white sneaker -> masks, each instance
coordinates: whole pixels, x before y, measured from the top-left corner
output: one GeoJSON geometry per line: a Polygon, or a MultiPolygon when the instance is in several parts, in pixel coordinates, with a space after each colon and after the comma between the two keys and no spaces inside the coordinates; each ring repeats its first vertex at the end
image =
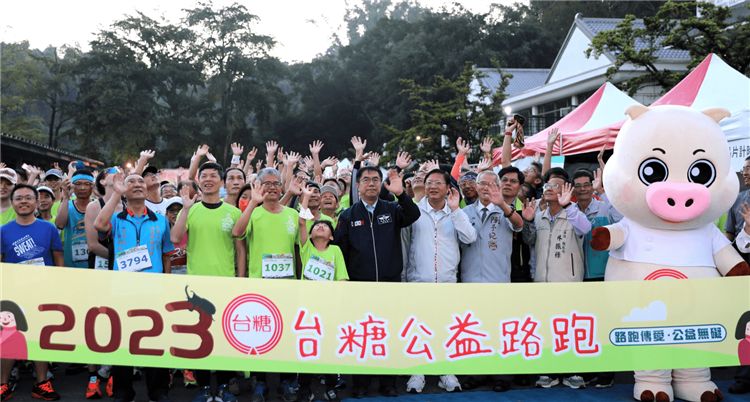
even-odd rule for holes
{"type": "Polygon", "coordinates": [[[112,367],[111,365],[101,365],[100,369],[97,372],[100,377],[105,379],[109,379],[111,371],[112,367]]]}
{"type": "Polygon", "coordinates": [[[579,389],[586,388],[586,386],[585,382],[581,376],[574,375],[574,376],[569,377],[565,377],[563,380],[563,384],[573,389],[579,389]]]}
{"type": "Polygon", "coordinates": [[[425,375],[412,375],[407,383],[406,388],[407,393],[412,392],[421,393],[425,385],[425,375]]]}
{"type": "Polygon", "coordinates": [[[546,388],[550,388],[559,384],[559,379],[556,378],[552,379],[551,377],[542,375],[538,379],[535,384],[536,387],[546,388]]]}
{"type": "Polygon", "coordinates": [[[455,375],[444,375],[440,377],[440,381],[438,386],[444,389],[448,392],[453,392],[457,388],[461,390],[460,384],[455,375]]]}

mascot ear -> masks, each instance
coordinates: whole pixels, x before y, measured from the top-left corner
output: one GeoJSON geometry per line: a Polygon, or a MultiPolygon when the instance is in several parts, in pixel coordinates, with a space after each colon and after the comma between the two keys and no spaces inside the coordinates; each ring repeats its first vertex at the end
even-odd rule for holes
{"type": "Polygon", "coordinates": [[[715,107],[711,108],[705,109],[700,112],[711,118],[718,123],[723,119],[731,116],[731,112],[728,109],[720,107],[715,107]]]}
{"type": "Polygon", "coordinates": [[[647,107],[640,104],[633,104],[628,106],[625,110],[625,114],[629,115],[632,120],[634,120],[642,114],[651,110],[647,107]]]}

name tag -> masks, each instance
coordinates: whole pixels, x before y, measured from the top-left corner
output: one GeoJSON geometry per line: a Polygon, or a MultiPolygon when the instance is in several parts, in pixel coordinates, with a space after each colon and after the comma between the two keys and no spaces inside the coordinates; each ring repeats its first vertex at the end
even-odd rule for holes
{"type": "Polygon", "coordinates": [[[287,278],[294,278],[293,261],[293,254],[263,254],[262,259],[262,278],[278,279],[287,278]]]}
{"type": "Polygon", "coordinates": [[[24,261],[19,263],[20,264],[31,265],[35,265],[44,266],[45,264],[44,258],[42,257],[34,259],[24,261]]]}
{"type": "Polygon", "coordinates": [[[97,255],[96,257],[95,255],[95,267],[93,267],[97,270],[109,270],[109,262],[107,258],[103,258],[97,255]]]}
{"type": "Polygon", "coordinates": [[[80,242],[78,243],[74,243],[71,245],[73,261],[77,262],[88,261],[88,244],[85,242],[80,242]]]}
{"type": "Polygon", "coordinates": [[[139,272],[151,268],[152,266],[147,246],[145,244],[140,246],[128,249],[121,252],[116,255],[116,261],[119,271],[130,272],[139,272]]]}
{"type": "Polygon", "coordinates": [[[305,278],[309,280],[329,281],[333,280],[335,269],[334,264],[315,255],[311,255],[311,256],[307,263],[303,274],[305,278]]]}

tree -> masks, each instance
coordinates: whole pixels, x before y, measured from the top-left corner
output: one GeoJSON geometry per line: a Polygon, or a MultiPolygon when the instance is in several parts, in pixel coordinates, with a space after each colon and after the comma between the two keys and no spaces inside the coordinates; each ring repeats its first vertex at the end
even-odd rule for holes
{"type": "Polygon", "coordinates": [[[681,81],[689,72],[680,72],[656,68],[657,59],[656,51],[665,47],[689,52],[691,60],[687,69],[692,69],[711,53],[716,53],[731,66],[746,75],[750,74],[750,17],[744,16],[731,23],[730,18],[732,14],[728,7],[717,7],[710,3],[681,2],[681,3],[668,2],[662,6],[654,17],[643,18],[644,28],[637,28],[634,23],[636,19],[634,15],[628,15],[617,25],[615,30],[599,32],[586,52],[587,57],[593,56],[598,58],[603,52],[609,52],[615,56],[615,64],[607,70],[606,77],[610,79],[626,64],[644,68],[647,73],[631,78],[622,85],[631,97],[642,87],[656,84],[662,87],[663,91],[667,91],[681,81]],[[696,6],[700,12],[701,18],[696,18],[696,6]]]}
{"type": "Polygon", "coordinates": [[[384,160],[391,160],[399,151],[408,150],[417,160],[436,159],[442,162],[450,163],[453,159],[451,154],[456,140],[460,137],[468,141],[471,146],[478,145],[488,133],[489,126],[500,120],[502,113],[500,106],[505,96],[504,90],[511,76],[498,69],[503,81],[493,94],[490,88],[484,87],[479,80],[481,73],[472,69],[472,62],[467,62],[458,80],[452,81],[436,75],[434,85],[426,88],[417,84],[412,80],[401,80],[401,84],[407,88],[402,92],[409,95],[409,99],[418,106],[410,112],[413,124],[408,130],[401,130],[383,124],[383,128],[393,137],[386,146],[387,155],[384,160]],[[472,95],[471,83],[475,80],[480,83],[480,92],[472,95]]]}
{"type": "Polygon", "coordinates": [[[0,125],[2,132],[41,142],[45,138],[41,128],[42,119],[35,114],[34,99],[29,95],[30,89],[41,79],[42,73],[38,65],[31,59],[28,41],[16,43],[0,43],[0,52],[2,56],[2,75],[0,81],[1,96],[0,103],[0,125]]]}

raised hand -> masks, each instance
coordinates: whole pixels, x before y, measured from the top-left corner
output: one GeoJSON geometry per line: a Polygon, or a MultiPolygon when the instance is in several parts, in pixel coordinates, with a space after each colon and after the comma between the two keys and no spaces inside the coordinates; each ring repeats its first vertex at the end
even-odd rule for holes
{"type": "Polygon", "coordinates": [[[283,164],[283,156],[284,154],[283,147],[279,147],[276,156],[277,161],[279,164],[283,164]]]}
{"type": "Polygon", "coordinates": [[[61,185],[62,195],[64,199],[69,199],[72,191],[72,184],[70,180],[70,178],[67,178],[62,181],[61,185]]]}
{"type": "Polygon", "coordinates": [[[494,204],[502,208],[505,203],[502,195],[502,191],[500,187],[494,182],[490,182],[488,188],[490,192],[490,201],[494,204]]]}
{"type": "Polygon", "coordinates": [[[183,204],[183,209],[186,211],[191,208],[198,199],[198,194],[196,193],[191,199],[190,194],[191,190],[191,186],[183,186],[180,192],[180,196],[182,200],[183,204]]]}
{"type": "Polygon", "coordinates": [[[211,162],[214,163],[216,163],[216,159],[210,152],[206,154],[207,159],[211,162]]]}
{"type": "Polygon", "coordinates": [[[551,129],[549,133],[548,132],[547,145],[548,149],[552,149],[552,148],[559,137],[559,131],[557,127],[551,129]]]}
{"type": "Polygon", "coordinates": [[[182,176],[184,175],[185,170],[183,167],[179,167],[177,170],[175,178],[176,179],[178,183],[182,180],[182,176]]]}
{"type": "Polygon", "coordinates": [[[126,177],[124,173],[120,171],[118,171],[115,175],[113,181],[113,185],[115,192],[121,195],[125,193],[127,191],[127,187],[124,183],[125,177],[126,177]]]}
{"type": "Polygon", "coordinates": [[[250,150],[247,156],[247,163],[249,164],[255,157],[257,153],[257,149],[254,147],[250,150]]]}
{"type": "MultiPolygon", "coordinates": [[[[53,164],[53,168],[61,171],[61,169],[58,162],[54,162],[53,164]]],[[[2,164],[3,167],[6,165],[2,164]]]]}
{"type": "Polygon", "coordinates": [[[459,154],[465,156],[465,157],[469,155],[472,151],[468,143],[461,138],[459,137],[457,140],[457,146],[459,154]]]}
{"type": "Polygon", "coordinates": [[[397,166],[402,169],[406,169],[407,168],[411,165],[412,161],[410,154],[407,152],[399,152],[397,156],[396,165],[397,166]]]}
{"type": "Polygon", "coordinates": [[[269,155],[273,155],[276,151],[278,148],[278,144],[274,141],[269,141],[266,143],[267,153],[269,155]]]}
{"type": "Polygon", "coordinates": [[[534,162],[540,162],[541,160],[541,153],[538,151],[536,151],[534,155],[534,162]]]}
{"type": "Polygon", "coordinates": [[[155,155],[155,151],[151,150],[145,150],[140,153],[140,157],[141,159],[148,160],[154,157],[155,155]]]}
{"type": "Polygon", "coordinates": [[[262,160],[258,160],[258,162],[256,164],[256,171],[259,172],[262,168],[262,166],[264,161],[261,159],[262,160]]]}
{"type": "Polygon", "coordinates": [[[355,136],[351,138],[351,142],[355,150],[356,151],[361,152],[363,153],[366,146],[367,142],[366,140],[362,141],[360,137],[355,136]]]}
{"type": "Polygon", "coordinates": [[[304,159],[305,164],[307,169],[309,170],[313,165],[314,167],[314,162],[311,156],[306,156],[304,159]]]}
{"type": "Polygon", "coordinates": [[[489,137],[485,137],[482,142],[480,146],[480,150],[481,150],[483,154],[490,154],[492,150],[492,145],[493,147],[494,143],[493,139],[489,137]]]}
{"type": "MultiPolygon", "coordinates": [[[[536,202],[535,198],[532,197],[531,199],[526,201],[523,205],[522,216],[524,220],[529,221],[533,221],[536,211],[535,200],[536,202]]],[[[541,201],[540,204],[541,206],[541,201]]]]}
{"type": "Polygon", "coordinates": [[[599,195],[604,194],[605,191],[604,191],[602,183],[602,169],[597,169],[594,173],[594,180],[592,183],[592,185],[594,189],[599,195]]]}
{"type": "Polygon", "coordinates": [[[328,157],[330,158],[326,158],[321,164],[321,169],[324,169],[329,166],[334,166],[338,164],[338,159],[335,157],[328,157]]]}
{"type": "Polygon", "coordinates": [[[287,158],[288,164],[292,165],[298,163],[301,157],[302,156],[298,153],[291,151],[293,152],[291,152],[287,154],[287,158]]]}
{"type": "Polygon", "coordinates": [[[318,140],[313,142],[314,143],[309,145],[310,152],[314,155],[315,155],[319,154],[321,150],[324,145],[321,141],[318,140]]]}
{"type": "Polygon", "coordinates": [[[606,142],[598,154],[597,159],[601,169],[603,170],[605,166],[605,162],[603,160],[603,156],[607,146],[606,142]]]}
{"type": "Polygon", "coordinates": [[[199,146],[196,152],[196,154],[198,157],[202,157],[208,154],[209,146],[204,144],[204,145],[199,146]]]}
{"type": "Polygon", "coordinates": [[[372,166],[377,167],[379,162],[380,156],[380,154],[376,152],[372,152],[369,158],[369,164],[372,166]]]}
{"type": "Polygon", "coordinates": [[[258,205],[264,202],[267,196],[267,191],[263,185],[261,184],[260,180],[255,180],[251,185],[252,189],[251,194],[251,199],[253,204],[258,205]]]}
{"type": "Polygon", "coordinates": [[[313,191],[305,185],[299,186],[302,196],[309,199],[313,194],[313,191]]]}
{"type": "Polygon", "coordinates": [[[451,211],[455,211],[459,208],[460,202],[460,197],[458,192],[455,188],[451,187],[450,188],[448,193],[447,202],[447,203],[451,211]]]}
{"type": "Polygon", "coordinates": [[[427,172],[431,171],[435,169],[439,169],[439,164],[437,160],[427,160],[423,165],[424,171],[427,172]]]}
{"type": "Polygon", "coordinates": [[[302,194],[303,192],[302,188],[303,188],[302,182],[304,181],[304,177],[297,176],[294,180],[293,179],[289,185],[288,191],[292,194],[298,196],[302,194]]]}
{"type": "Polygon", "coordinates": [[[75,166],[75,161],[73,161],[69,163],[68,168],[68,172],[71,177],[73,177],[72,176],[76,170],[75,166]]]}
{"type": "Polygon", "coordinates": [[[481,158],[479,162],[476,169],[477,173],[479,173],[486,170],[491,170],[492,168],[492,160],[487,158],[481,158]]]}
{"type": "Polygon", "coordinates": [[[561,206],[565,206],[566,205],[571,201],[573,193],[573,186],[569,183],[565,182],[563,185],[561,194],[558,197],[558,202],[561,206]]]}
{"type": "Polygon", "coordinates": [[[233,155],[240,156],[244,151],[244,146],[243,146],[238,143],[232,143],[231,146],[232,151],[233,155]]]}
{"type": "Polygon", "coordinates": [[[388,178],[390,183],[385,182],[384,185],[387,190],[393,194],[399,197],[403,192],[403,185],[402,181],[403,173],[399,174],[396,169],[390,169],[388,172],[388,178]]]}

